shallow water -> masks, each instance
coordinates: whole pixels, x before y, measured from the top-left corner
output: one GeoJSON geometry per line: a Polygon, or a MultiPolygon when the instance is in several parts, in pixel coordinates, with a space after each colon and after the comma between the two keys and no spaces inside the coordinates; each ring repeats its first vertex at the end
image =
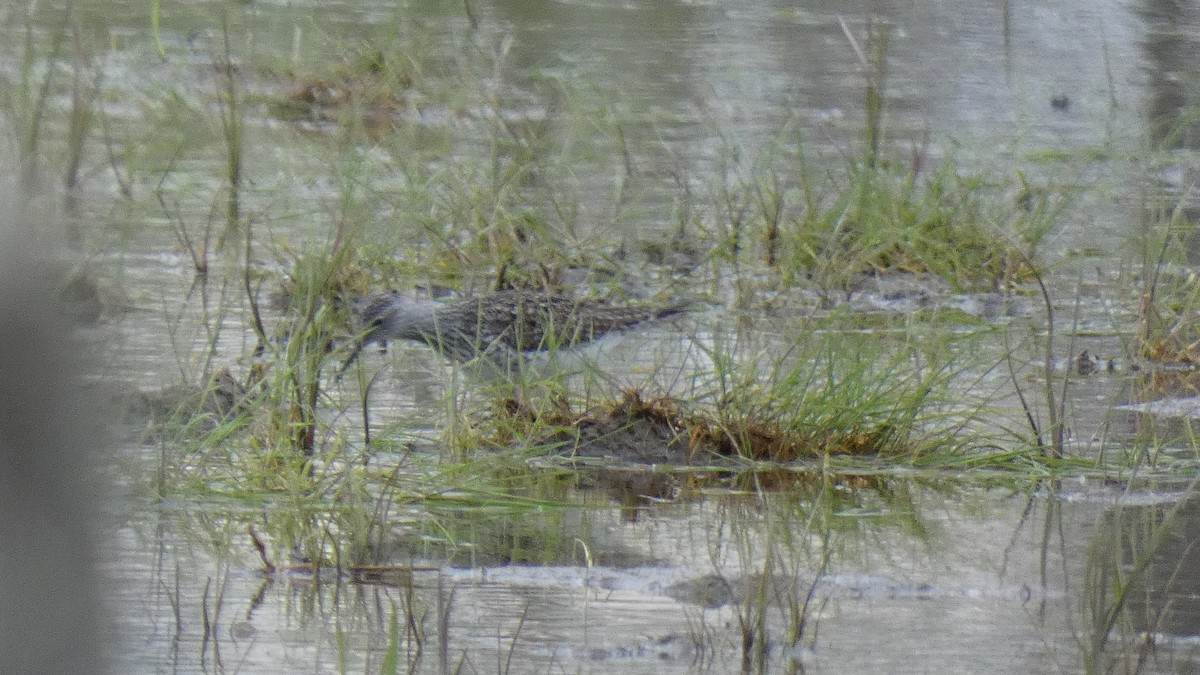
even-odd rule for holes
{"type": "MultiPolygon", "coordinates": [[[[926,672],[945,668],[975,672],[1076,671],[1089,656],[1087,634],[1090,606],[1105,610],[1113,600],[1089,578],[1114,573],[1123,553],[1106,549],[1105,540],[1128,555],[1148,532],[1144,519],[1179,498],[1173,488],[1123,506],[1119,489],[1083,483],[1056,492],[968,487],[897,479],[891,490],[908,493],[903,504],[870,504],[833,514],[837,522],[825,543],[833,557],[820,573],[819,535],[805,527],[809,512],[791,496],[718,497],[693,503],[643,507],[635,519],[618,509],[568,510],[561,530],[543,534],[574,538],[579,545],[568,559],[544,565],[485,564],[424,568],[376,583],[296,573],[265,576],[234,561],[252,559],[238,524],[255,519],[164,510],[155,522],[118,529],[111,544],[123,551],[113,598],[115,623],[137,646],[119,656],[121,672],[189,671],[201,667],[269,672],[348,670],[374,672],[396,640],[406,669],[436,673],[448,657],[451,666],[490,671],[509,661],[514,668],[638,672],[724,672],[741,668],[741,626],[761,610],[772,639],[767,658],[771,669],[801,666],[819,672],[926,672]],[[786,597],[810,601],[809,630],[819,636],[815,645],[781,643],[789,615],[786,597]],[[765,603],[756,600],[768,549],[776,553],[765,603]],[[392,620],[412,611],[415,630],[389,637],[392,620]],[[232,542],[213,536],[220,558],[194,536],[196,528],[231,536],[232,542]],[[212,634],[206,645],[202,631],[206,591],[212,634]]],[[[1166,624],[1132,626],[1155,635],[1151,672],[1184,672],[1196,666],[1195,646],[1189,637],[1196,604],[1179,594],[1190,582],[1170,564],[1195,539],[1184,537],[1155,558],[1164,571],[1132,594],[1138,611],[1155,612],[1169,593],[1176,604],[1166,624]]],[[[1188,508],[1172,531],[1190,532],[1188,508]]]]}
{"type": "MultiPolygon", "coordinates": [[[[346,184],[362,187],[365,218],[384,228],[421,228],[403,219],[419,199],[406,172],[447,170],[436,158],[488,156],[478,128],[497,116],[570,147],[572,175],[537,178],[535,187],[573,202],[573,234],[634,251],[677,227],[680,189],[700,195],[774,160],[768,152],[780,138],[803,138],[809,162],[836,164],[863,136],[864,69],[840,22],[861,42],[868,24],[888,28],[887,140],[899,148],[923,148],[930,167],[950,155],[964,169],[1071,191],[1072,203],[1046,245],[1062,336],[1053,363],[1064,373],[1083,349],[1117,365],[1073,380],[1068,409],[1072,450],[1084,456],[1127,452],[1130,439],[1161,423],[1171,438],[1183,437],[1189,415],[1141,406],[1148,396],[1186,396],[1192,384],[1134,371],[1125,347],[1136,306],[1127,248],[1144,196],[1178,199],[1193,183],[1192,128],[1182,127],[1176,155],[1141,159],[1147,144],[1163,142],[1159,121],[1184,105],[1181,81],[1194,71],[1196,18],[1152,3],[1034,7],[835,2],[749,6],[716,2],[469,3],[470,8],[336,3],[192,3],[164,7],[161,59],[146,34],[149,9],[142,3],[97,2],[80,9],[97,44],[89,68],[104,75],[101,100],[135,198],[121,201],[106,142],[91,143],[81,193],[82,250],[124,299],[87,335],[104,363],[95,379],[122,389],[153,390],[203,372],[204,358],[245,371],[255,342],[228,261],[215,256],[208,283],[198,284],[174,223],[197,235],[222,207],[219,102],[222,15],[235,27],[237,71],[248,97],[245,211],[262,239],[260,268],[285,272],[288,253],[331,240],[346,184]],[[386,141],[346,146],[335,123],[282,121],[256,100],[293,86],[280,72],[327,69],[329,45],[414,44],[435,71],[471,72],[484,97],[415,90],[386,141]],[[594,111],[606,133],[567,124],[579,110],[594,111]],[[612,129],[619,129],[628,156],[616,160],[612,129]],[[473,50],[493,55],[485,69],[463,54],[473,50]],[[447,148],[436,130],[456,129],[447,148]]],[[[291,517],[288,502],[172,501],[154,497],[160,448],[129,442],[112,454],[118,487],[103,521],[113,672],[510,672],[1061,672],[1106,671],[1122,657],[1146,656],[1142,672],[1190,672],[1197,664],[1193,505],[1186,482],[1116,483],[1096,475],[1059,484],[1027,477],[960,478],[910,471],[752,495],[665,471],[617,485],[561,488],[570,506],[489,513],[437,504],[434,529],[421,502],[399,505],[375,557],[387,563],[383,581],[291,571],[265,575],[245,528],[291,517]],[[763,661],[743,661],[743,637],[754,628],[767,635],[763,661]],[[1126,607],[1103,650],[1095,628],[1120,597],[1126,607]],[[801,638],[785,638],[800,615],[808,620],[801,638]],[[1112,586],[1115,578],[1135,579],[1127,597],[1112,586]],[[1145,555],[1160,523],[1165,543],[1145,555]]],[[[413,454],[378,454],[377,465],[402,464],[414,486],[441,457],[431,447],[464,380],[422,346],[402,345],[363,357],[367,373],[384,372],[372,388],[374,432],[417,443],[413,454]]],[[[607,339],[581,356],[586,367],[602,365],[605,386],[669,379],[730,328],[734,291],[721,287],[717,304],[690,317],[607,339]]],[[[884,281],[854,298],[857,312],[905,315],[931,302],[1000,324],[1042,321],[1036,298],[1007,309],[987,294],[958,295],[930,284],[897,292],[884,281]]],[[[778,316],[751,317],[769,341],[815,301],[798,292],[774,298],[778,316]]],[[[1005,372],[969,380],[995,390],[996,415],[1024,423],[1005,372]]],[[[705,276],[682,254],[629,283],[636,290],[655,288],[676,272],[705,276]]],[[[330,383],[339,423],[354,428],[355,382],[330,383]]],[[[986,335],[970,347],[1003,356],[1009,347],[986,335]]],[[[44,41],[58,16],[45,7],[34,24],[44,41]]],[[[54,117],[46,136],[60,140],[66,123],[54,117]]],[[[19,58],[9,49],[3,72],[17,73],[19,58]]],[[[1194,461],[1192,446],[1172,449],[1194,461]]]]}

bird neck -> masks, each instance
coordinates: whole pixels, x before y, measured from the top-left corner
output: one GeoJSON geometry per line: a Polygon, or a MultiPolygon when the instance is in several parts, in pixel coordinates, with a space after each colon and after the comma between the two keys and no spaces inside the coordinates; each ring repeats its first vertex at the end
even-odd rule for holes
{"type": "Polygon", "coordinates": [[[438,311],[442,304],[434,300],[418,299],[406,299],[402,301],[394,303],[380,323],[379,333],[389,339],[404,339],[420,341],[426,341],[437,335],[440,329],[438,311]]]}

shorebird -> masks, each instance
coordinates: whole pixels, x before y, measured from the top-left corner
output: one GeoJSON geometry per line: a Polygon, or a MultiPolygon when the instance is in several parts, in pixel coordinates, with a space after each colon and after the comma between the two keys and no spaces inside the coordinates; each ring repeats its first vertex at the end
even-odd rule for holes
{"type": "Polygon", "coordinates": [[[396,292],[371,293],[355,300],[352,305],[353,315],[362,332],[340,372],[345,371],[355,360],[363,347],[373,342],[403,339],[427,343],[451,361],[464,362],[483,357],[497,363],[513,363],[521,354],[577,346],[608,333],[648,321],[677,314],[687,309],[688,303],[615,305],[601,300],[577,300],[565,295],[544,292],[508,290],[449,302],[411,298],[396,292]]]}

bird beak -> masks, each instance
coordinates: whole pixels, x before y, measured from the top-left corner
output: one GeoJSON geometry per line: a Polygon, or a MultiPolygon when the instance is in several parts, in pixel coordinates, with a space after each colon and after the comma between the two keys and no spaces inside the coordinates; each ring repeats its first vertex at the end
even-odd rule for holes
{"type": "Polygon", "coordinates": [[[344,374],[357,359],[362,350],[366,344],[365,340],[359,339],[355,341],[353,349],[350,355],[338,370],[335,379],[340,380],[344,374]]]}

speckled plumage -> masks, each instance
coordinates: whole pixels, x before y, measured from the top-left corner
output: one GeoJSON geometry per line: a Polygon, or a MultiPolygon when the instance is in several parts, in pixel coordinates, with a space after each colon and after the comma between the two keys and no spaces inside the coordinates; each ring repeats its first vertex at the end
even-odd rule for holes
{"type": "Polygon", "coordinates": [[[685,309],[685,304],[659,305],[642,304],[615,305],[599,300],[577,300],[564,295],[527,291],[500,291],[488,295],[446,302],[413,298],[394,292],[374,293],[358,298],[353,305],[354,314],[363,332],[362,339],[346,365],[352,362],[361,347],[372,342],[400,339],[427,342],[450,360],[467,361],[482,355],[495,359],[511,359],[519,353],[569,347],[590,341],[607,333],[650,320],[677,314],[685,309]]]}

